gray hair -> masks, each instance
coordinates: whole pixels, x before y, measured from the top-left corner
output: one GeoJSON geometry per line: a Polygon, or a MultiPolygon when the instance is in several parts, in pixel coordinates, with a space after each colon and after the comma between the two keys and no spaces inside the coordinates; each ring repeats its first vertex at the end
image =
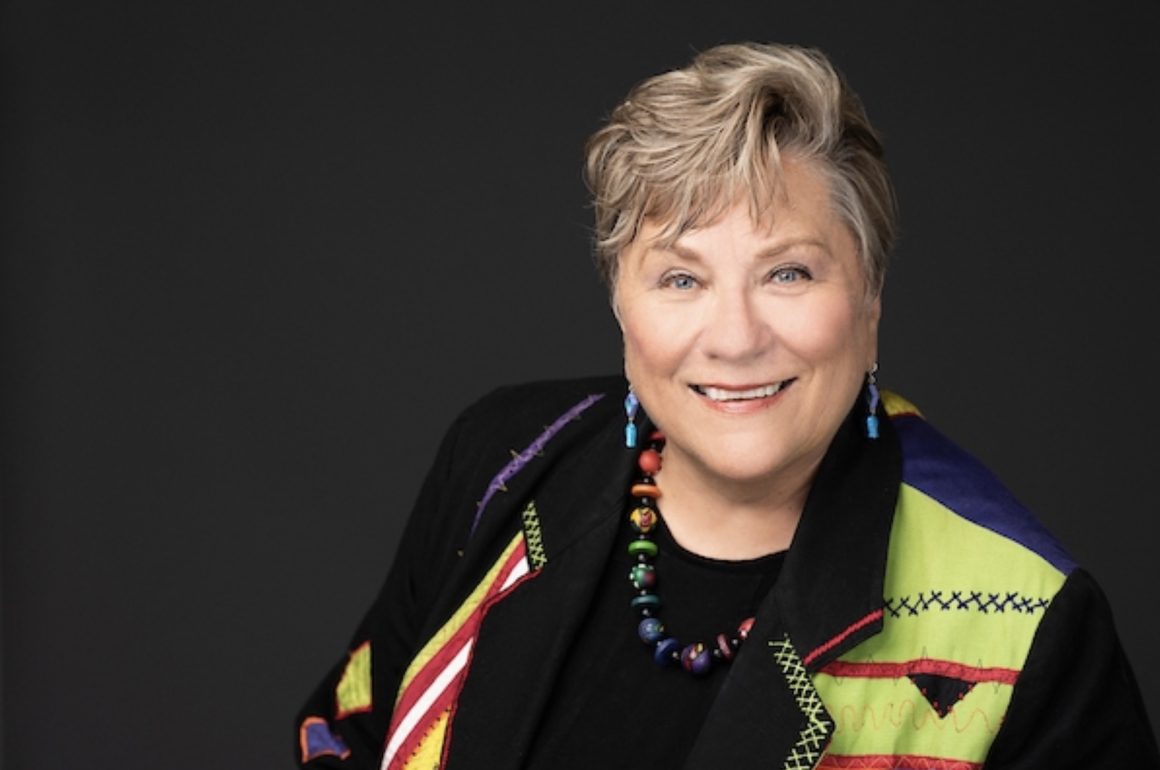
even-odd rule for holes
{"type": "Polygon", "coordinates": [[[636,238],[645,217],[662,224],[661,240],[669,243],[691,229],[711,224],[743,194],[748,196],[751,218],[758,223],[780,189],[782,157],[806,162],[826,178],[834,208],[857,242],[869,295],[880,293],[898,224],[894,192],[883,157],[883,147],[857,96],[821,51],[791,46],[744,43],[718,46],[697,55],[688,67],[652,77],[637,84],[588,142],[585,174],[595,209],[595,255],[598,268],[609,289],[614,287],[619,253],[636,238]]]}

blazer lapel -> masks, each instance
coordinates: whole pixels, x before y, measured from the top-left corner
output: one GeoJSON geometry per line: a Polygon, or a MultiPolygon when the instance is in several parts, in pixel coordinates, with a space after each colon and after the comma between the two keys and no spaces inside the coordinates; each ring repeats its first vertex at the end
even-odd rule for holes
{"type": "Polygon", "coordinates": [[[833,722],[813,687],[810,674],[882,629],[882,591],[887,550],[901,472],[899,445],[889,420],[882,419],[879,440],[869,441],[861,434],[858,416],[852,413],[823,459],[779,579],[760,606],[751,634],[727,673],[727,677],[687,763],[688,770],[761,767],[814,768],[833,732],[833,722]]]}
{"type": "Polygon", "coordinates": [[[449,760],[451,767],[489,767],[502,755],[505,765],[517,766],[526,756],[559,670],[585,618],[617,534],[632,462],[612,421],[582,446],[575,446],[531,493],[533,515],[538,521],[544,560],[541,568],[509,596],[491,606],[484,619],[452,727],[449,760]]]}

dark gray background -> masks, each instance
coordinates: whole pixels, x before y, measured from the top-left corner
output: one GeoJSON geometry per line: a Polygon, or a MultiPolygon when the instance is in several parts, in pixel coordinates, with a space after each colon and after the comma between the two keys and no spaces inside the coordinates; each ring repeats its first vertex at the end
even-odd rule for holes
{"type": "Polygon", "coordinates": [[[975,4],[900,3],[589,4],[566,11],[392,7],[349,2],[111,4],[9,1],[3,11],[2,299],[3,755],[10,768],[288,768],[293,711],[343,647],[388,566],[401,525],[441,432],[460,408],[498,383],[617,370],[620,341],[588,257],[588,214],[579,173],[582,142],[635,80],[686,62],[694,50],[740,38],[821,45],[847,73],[885,136],[902,203],[903,233],[886,294],[880,379],[919,404],[934,423],[988,462],[1105,586],[1155,721],[1160,715],[1156,534],[1159,418],[1155,395],[1157,278],[1156,3],[1042,4],[993,14],[975,4]]]}

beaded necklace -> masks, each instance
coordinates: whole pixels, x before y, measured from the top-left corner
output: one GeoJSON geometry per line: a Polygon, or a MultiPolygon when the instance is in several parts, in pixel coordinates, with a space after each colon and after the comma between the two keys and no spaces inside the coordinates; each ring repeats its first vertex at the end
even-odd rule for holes
{"type": "Polygon", "coordinates": [[[730,662],[748,635],[754,622],[753,616],[743,620],[733,634],[718,633],[711,644],[696,642],[683,647],[677,639],[667,635],[664,624],[657,615],[662,600],[655,591],[658,580],[655,564],[658,548],[651,535],[660,521],[656,500],[663,496],[653,477],[661,470],[661,453],[665,439],[660,431],[650,434],[648,445],[638,456],[638,465],[641,475],[629,490],[634,503],[628,520],[636,536],[628,545],[628,553],[637,561],[629,573],[629,581],[638,594],[631,600],[631,606],[640,612],[638,633],[642,641],[651,648],[654,662],[663,667],[680,663],[683,668],[694,676],[705,676],[717,665],[730,662]]]}

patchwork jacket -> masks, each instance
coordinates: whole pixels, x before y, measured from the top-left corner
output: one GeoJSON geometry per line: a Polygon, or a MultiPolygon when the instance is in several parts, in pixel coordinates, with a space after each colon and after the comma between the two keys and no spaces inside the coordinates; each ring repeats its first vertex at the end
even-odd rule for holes
{"type": "MultiPolygon", "coordinates": [[[[778,581],[760,605],[750,637],[732,664],[687,762],[686,768],[888,768],[962,770],[977,768],[1160,768],[1160,756],[1135,682],[1115,634],[1107,603],[1092,580],[989,472],[927,424],[912,406],[896,396],[884,397],[880,438],[824,459],[778,581]]],[[[295,751],[304,768],[520,768],[553,690],[551,685],[587,612],[605,563],[619,543],[635,453],[623,447],[623,379],[607,378],[512,387],[497,391],[466,411],[449,430],[423,488],[382,591],[354,635],[350,647],[298,716],[295,751]]]]}

